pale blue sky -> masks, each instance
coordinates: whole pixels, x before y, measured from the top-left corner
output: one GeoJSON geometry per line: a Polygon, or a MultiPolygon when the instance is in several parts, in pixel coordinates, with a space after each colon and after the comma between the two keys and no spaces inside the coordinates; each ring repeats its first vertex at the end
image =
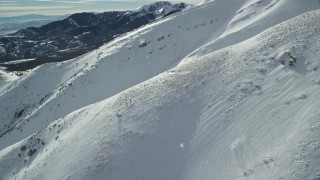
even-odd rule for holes
{"type": "MultiPolygon", "coordinates": [[[[0,0],[0,17],[13,16],[23,15],[28,14],[39,14],[52,15],[67,14],[79,12],[97,12],[117,10],[122,10],[135,9],[143,5],[152,3],[157,1],[155,0],[0,0]]],[[[193,4],[197,4],[203,1],[201,0],[186,0],[182,2],[193,4]]],[[[182,1],[169,1],[173,3],[181,2],[182,1]]]]}

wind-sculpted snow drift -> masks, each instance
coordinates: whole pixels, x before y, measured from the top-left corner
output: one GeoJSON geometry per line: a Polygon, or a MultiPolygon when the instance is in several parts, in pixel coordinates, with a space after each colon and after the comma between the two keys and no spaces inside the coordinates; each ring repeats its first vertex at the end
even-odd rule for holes
{"type": "Polygon", "coordinates": [[[41,66],[1,90],[1,119],[7,126],[1,125],[0,178],[5,179],[146,179],[227,180],[240,179],[257,180],[284,179],[288,180],[315,179],[320,175],[320,144],[319,140],[320,130],[319,92],[320,78],[320,16],[319,5],[317,1],[282,0],[278,1],[231,1],[218,0],[205,3],[177,14],[165,20],[152,24],[120,37],[101,48],[86,55],[64,63],[41,66]],[[277,19],[269,18],[282,13],[287,13],[285,17],[277,19]],[[247,12],[257,11],[250,16],[238,15],[247,12]],[[194,21],[187,21],[192,17],[194,21]]]}

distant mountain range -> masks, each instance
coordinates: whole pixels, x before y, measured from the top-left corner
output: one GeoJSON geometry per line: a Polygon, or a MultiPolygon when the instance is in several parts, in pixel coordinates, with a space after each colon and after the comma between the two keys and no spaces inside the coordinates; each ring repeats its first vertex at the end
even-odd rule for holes
{"type": "Polygon", "coordinates": [[[36,59],[32,61],[25,61],[21,63],[1,64],[9,70],[24,70],[32,68],[44,63],[51,62],[57,62],[67,60],[76,57],[92,50],[113,39],[117,36],[142,26],[158,19],[165,17],[191,6],[184,3],[174,4],[164,1],[148,4],[136,10],[130,11],[118,11],[99,13],[81,13],[73,14],[63,20],[55,21],[40,27],[30,27],[20,30],[15,33],[0,38],[0,62],[5,62],[23,59],[36,59]]]}
{"type": "Polygon", "coordinates": [[[50,16],[34,14],[30,14],[30,15],[17,16],[13,17],[0,17],[0,35],[5,35],[16,32],[17,31],[21,29],[24,29],[28,27],[39,27],[43,25],[47,24],[53,21],[56,21],[67,18],[69,15],[50,16]]]}
{"type": "Polygon", "coordinates": [[[0,24],[9,23],[20,23],[33,21],[46,20],[60,20],[65,18],[70,15],[50,15],[52,16],[37,14],[30,14],[28,15],[17,16],[9,17],[0,17],[0,24]]]}

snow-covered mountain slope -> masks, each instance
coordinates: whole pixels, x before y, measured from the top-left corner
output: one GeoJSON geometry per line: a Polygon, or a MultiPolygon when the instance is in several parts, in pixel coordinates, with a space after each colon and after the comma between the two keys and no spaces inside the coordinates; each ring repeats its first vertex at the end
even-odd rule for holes
{"type": "MultiPolygon", "coordinates": [[[[319,8],[319,1],[315,0],[298,1],[294,0],[242,0],[238,1],[233,1],[235,2],[227,1],[222,2],[216,0],[217,6],[223,7],[230,7],[230,4],[239,4],[242,6],[236,12],[232,11],[232,19],[224,24],[222,33],[217,34],[213,34],[213,36],[209,37],[208,43],[199,50],[198,49],[197,54],[191,54],[194,55],[201,54],[205,54],[214,50],[217,50],[242,41],[251,37],[276,24],[284,21],[296,16],[300,14],[311,10],[315,10],[319,8]]],[[[226,8],[222,8],[220,11],[227,12],[223,10],[226,8]]]]}
{"type": "MultiPolygon", "coordinates": [[[[319,85],[320,11],[310,11],[320,7],[320,3],[313,1],[283,0],[268,8],[257,7],[253,9],[260,14],[259,19],[243,20],[243,25],[237,12],[250,6],[254,1],[231,1],[217,0],[202,4],[164,20],[144,27],[118,38],[100,49],[64,63],[44,65],[28,73],[13,84],[5,88],[0,97],[1,130],[0,147],[0,178],[5,179],[160,179],[199,179],[203,180],[260,179],[314,179],[320,174],[319,155],[320,115],[318,97],[320,97],[319,85]],[[271,20],[266,18],[287,9],[279,8],[279,4],[288,6],[292,15],[271,20]],[[291,12],[295,8],[300,11],[291,12]]],[[[273,2],[265,0],[259,2],[268,4],[273,2]]]]}
{"type": "Polygon", "coordinates": [[[207,5],[191,9],[179,16],[173,16],[164,20],[144,27],[138,30],[118,38],[110,43],[99,49],[74,60],[68,62],[51,65],[44,65],[29,73],[8,90],[0,99],[0,113],[5,115],[0,117],[0,121],[5,123],[0,123],[0,149],[19,141],[44,127],[50,122],[56,119],[64,116],[79,108],[104,99],[116,94],[132,86],[151,78],[160,73],[173,67],[181,61],[187,55],[206,41],[207,37],[211,34],[213,29],[218,29],[223,21],[219,21],[212,23],[214,16],[217,16],[219,12],[212,14],[211,9],[219,9],[213,4],[207,4],[207,5]],[[24,127],[22,132],[20,126],[24,127]],[[18,97],[18,100],[12,101],[18,97]],[[189,19],[194,21],[188,22],[189,19]]]}
{"type": "Polygon", "coordinates": [[[10,84],[15,82],[18,78],[18,76],[13,73],[9,73],[4,71],[0,69],[0,94],[2,94],[2,93],[10,84]]]}

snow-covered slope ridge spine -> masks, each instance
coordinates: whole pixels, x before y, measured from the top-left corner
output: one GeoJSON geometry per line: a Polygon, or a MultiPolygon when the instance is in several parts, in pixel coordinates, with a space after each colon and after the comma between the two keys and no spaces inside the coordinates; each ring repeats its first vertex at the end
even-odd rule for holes
{"type": "Polygon", "coordinates": [[[158,74],[173,67],[192,51],[201,46],[212,33],[213,31],[217,31],[222,24],[232,17],[233,13],[243,5],[236,0],[233,0],[238,3],[230,11],[227,15],[216,20],[215,18],[222,12],[221,6],[226,5],[224,1],[220,1],[216,3],[210,3],[184,11],[164,20],[146,26],[120,37],[100,48],[79,58],[64,63],[50,64],[44,65],[34,70],[18,81],[4,94],[0,98],[0,113],[4,115],[0,117],[0,121],[5,123],[0,123],[0,149],[17,142],[29,136],[45,126],[49,123],[89,104],[102,100],[120,92],[134,85],[153,77],[158,74]]]}
{"type": "MultiPolygon", "coordinates": [[[[320,8],[320,1],[316,0],[308,0],[304,1],[294,0],[247,0],[245,1],[241,1],[242,7],[237,10],[232,18],[224,24],[221,31],[217,34],[213,33],[213,35],[208,38],[207,44],[200,49],[191,54],[190,57],[198,54],[205,54],[213,50],[217,50],[230,45],[238,43],[260,33],[261,32],[270,27],[308,11],[315,10],[320,8]]],[[[221,7],[232,7],[227,3],[231,3],[229,1],[225,1],[225,4],[221,7]]]]}

